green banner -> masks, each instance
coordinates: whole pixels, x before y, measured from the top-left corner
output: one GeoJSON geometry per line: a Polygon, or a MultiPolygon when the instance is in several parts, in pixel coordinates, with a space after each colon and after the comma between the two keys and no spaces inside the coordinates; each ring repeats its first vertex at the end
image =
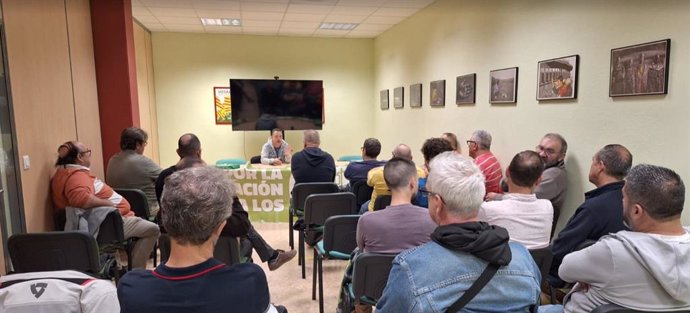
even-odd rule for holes
{"type": "Polygon", "coordinates": [[[287,222],[290,203],[290,185],[291,173],[289,168],[242,168],[229,171],[231,178],[238,184],[238,196],[243,206],[248,212],[252,222],[287,222]]]}

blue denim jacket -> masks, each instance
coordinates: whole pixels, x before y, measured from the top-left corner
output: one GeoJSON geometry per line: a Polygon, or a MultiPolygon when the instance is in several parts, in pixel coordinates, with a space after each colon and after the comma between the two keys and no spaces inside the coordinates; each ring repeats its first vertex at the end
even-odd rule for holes
{"type": "MultiPolygon", "coordinates": [[[[377,313],[426,313],[437,312],[442,313],[466,291],[482,273],[488,263],[467,253],[451,251],[432,241],[424,245],[401,252],[394,260],[392,269],[382,297],[377,303],[377,313]]],[[[540,271],[526,248],[518,243],[510,243],[512,254],[512,260],[508,266],[501,267],[486,286],[465,306],[461,312],[536,312],[539,303],[540,283],[540,271]]]]}

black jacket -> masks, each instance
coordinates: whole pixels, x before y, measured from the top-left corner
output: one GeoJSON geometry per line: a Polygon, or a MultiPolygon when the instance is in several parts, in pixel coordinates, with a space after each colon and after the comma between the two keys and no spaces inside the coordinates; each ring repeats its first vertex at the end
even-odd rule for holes
{"type": "Polygon", "coordinates": [[[336,169],[334,160],[331,155],[317,147],[307,147],[292,156],[291,167],[292,175],[296,183],[319,182],[333,182],[335,179],[336,169]]]}

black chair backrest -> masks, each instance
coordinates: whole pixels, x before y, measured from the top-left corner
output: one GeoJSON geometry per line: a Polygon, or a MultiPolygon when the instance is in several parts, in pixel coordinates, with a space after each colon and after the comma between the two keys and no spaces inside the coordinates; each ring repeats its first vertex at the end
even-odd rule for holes
{"type": "Polygon", "coordinates": [[[99,228],[99,232],[96,238],[99,247],[102,247],[113,244],[120,245],[125,241],[124,235],[123,222],[122,218],[118,210],[114,210],[109,212],[101,224],[99,228]]]}
{"type": "Polygon", "coordinates": [[[215,246],[214,251],[214,258],[217,259],[230,266],[236,264],[240,263],[240,249],[239,245],[238,238],[229,236],[225,236],[221,235],[218,240],[215,246]]]}
{"type": "Polygon", "coordinates": [[[548,275],[551,265],[553,256],[550,244],[548,247],[537,249],[533,249],[529,250],[532,257],[540,270],[541,276],[541,283],[543,283],[548,275]]]}
{"type": "Polygon", "coordinates": [[[149,220],[150,214],[148,200],[144,192],[138,189],[120,188],[116,188],[114,191],[124,197],[130,204],[132,211],[134,211],[135,215],[142,218],[142,219],[149,220]]]}
{"type": "Polygon", "coordinates": [[[384,209],[388,206],[389,206],[392,200],[392,196],[390,195],[378,195],[376,199],[374,205],[373,210],[376,211],[384,209]]]}
{"type": "Polygon", "coordinates": [[[353,192],[356,197],[358,207],[359,206],[360,206],[365,202],[371,199],[371,196],[373,191],[373,187],[369,186],[368,186],[366,181],[356,181],[351,187],[352,192],[353,192]]]}
{"type": "Polygon", "coordinates": [[[20,273],[43,271],[72,270],[97,274],[100,269],[98,247],[94,238],[86,232],[71,231],[69,232],[60,231],[54,232],[19,234],[12,235],[8,241],[8,249],[15,272],[20,273]]]}
{"type": "MultiPolygon", "coordinates": [[[[590,312],[593,313],[652,313],[652,311],[644,311],[635,310],[627,308],[614,304],[603,304],[605,305],[600,305],[590,312]]],[[[683,312],[687,313],[690,312],[689,310],[676,311],[668,310],[666,311],[653,311],[655,313],[667,313],[674,312],[678,313],[683,312]]]]}
{"type": "Polygon", "coordinates": [[[356,238],[357,225],[360,215],[342,215],[338,216],[332,216],[325,220],[323,243],[324,250],[328,252],[333,251],[349,254],[357,247],[356,238]]]}
{"type": "Polygon", "coordinates": [[[354,294],[356,299],[362,299],[363,296],[374,302],[379,300],[386,285],[392,265],[392,262],[396,255],[392,254],[363,253],[356,256],[354,263],[352,281],[354,294]]]}
{"type": "Polygon", "coordinates": [[[250,164],[260,164],[261,162],[261,156],[259,155],[257,156],[252,156],[250,159],[250,164]]]}
{"type": "Polygon", "coordinates": [[[339,215],[353,215],[357,213],[356,197],[350,192],[340,192],[336,193],[314,194],[308,196],[305,202],[304,210],[305,210],[304,220],[306,225],[324,225],[325,222],[329,217],[339,215]]]}
{"type": "Polygon", "coordinates": [[[293,208],[301,210],[304,210],[304,205],[307,197],[312,194],[325,193],[334,193],[339,191],[339,187],[335,183],[331,182],[317,182],[315,183],[301,183],[295,184],[293,188],[292,193],[293,208]]]}

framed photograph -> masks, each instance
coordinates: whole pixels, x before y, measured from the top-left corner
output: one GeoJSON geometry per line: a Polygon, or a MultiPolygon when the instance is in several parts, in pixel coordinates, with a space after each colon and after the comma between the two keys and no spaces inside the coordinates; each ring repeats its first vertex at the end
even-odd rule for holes
{"type": "Polygon", "coordinates": [[[213,87],[214,93],[214,102],[215,120],[216,124],[232,124],[231,106],[230,91],[230,87],[213,87]]]}
{"type": "Polygon", "coordinates": [[[476,73],[465,75],[456,77],[456,105],[469,104],[474,104],[476,99],[475,93],[476,79],[476,73]]]}
{"type": "Polygon", "coordinates": [[[548,100],[573,99],[577,97],[577,84],[579,60],[579,55],[567,56],[538,62],[537,96],[536,97],[537,100],[548,100]]]}
{"type": "Polygon", "coordinates": [[[387,89],[380,91],[380,105],[381,109],[389,109],[389,90],[387,89]]]}
{"type": "Polygon", "coordinates": [[[418,84],[414,84],[409,86],[410,90],[410,107],[421,107],[422,105],[422,84],[420,83],[418,84]]]}
{"type": "Polygon", "coordinates": [[[394,108],[403,108],[404,106],[404,87],[398,87],[394,88],[394,98],[393,100],[394,108]]]}
{"type": "Polygon", "coordinates": [[[430,85],[430,105],[433,107],[445,106],[445,80],[438,80],[436,81],[432,81],[430,85]]]}
{"type": "Polygon", "coordinates": [[[494,70],[490,72],[490,103],[494,104],[507,103],[516,103],[517,97],[518,67],[513,67],[499,70],[494,70]]]}
{"type": "Polygon", "coordinates": [[[614,49],[611,50],[609,97],[626,96],[650,95],[657,94],[667,94],[668,88],[670,49],[671,39],[663,40],[614,49]]]}

